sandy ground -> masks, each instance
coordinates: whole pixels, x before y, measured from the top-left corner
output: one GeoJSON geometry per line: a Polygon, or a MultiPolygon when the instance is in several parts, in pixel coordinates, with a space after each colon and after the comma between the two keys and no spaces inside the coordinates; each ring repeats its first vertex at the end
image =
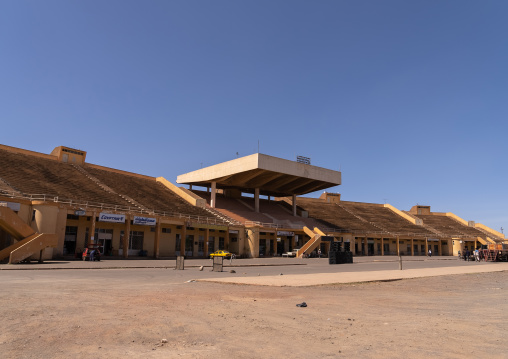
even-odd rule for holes
{"type": "Polygon", "coordinates": [[[0,313],[2,317],[0,336],[0,358],[11,358],[269,358],[280,357],[303,358],[427,358],[431,357],[454,358],[508,358],[508,272],[452,275],[381,282],[326,285],[307,287],[274,287],[187,281],[189,274],[198,275],[197,269],[177,271],[169,269],[152,268],[146,269],[0,271],[0,313]],[[309,305],[306,309],[295,306],[303,301],[309,305]]]}

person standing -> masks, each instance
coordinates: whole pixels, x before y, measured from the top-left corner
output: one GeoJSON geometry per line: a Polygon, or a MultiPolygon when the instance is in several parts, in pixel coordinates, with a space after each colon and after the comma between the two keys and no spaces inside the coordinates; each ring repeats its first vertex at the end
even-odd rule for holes
{"type": "Polygon", "coordinates": [[[431,257],[432,256],[432,252],[430,248],[429,248],[428,252],[428,256],[431,257]]]}
{"type": "Polygon", "coordinates": [[[461,257],[461,252],[459,249],[458,254],[458,258],[460,261],[461,257]]]}
{"type": "Polygon", "coordinates": [[[321,253],[322,253],[320,248],[319,250],[318,248],[318,258],[321,258],[321,253]]]}
{"type": "Polygon", "coordinates": [[[468,263],[470,259],[469,256],[470,258],[470,252],[468,248],[466,251],[466,254],[465,254],[467,258],[468,263]]]}

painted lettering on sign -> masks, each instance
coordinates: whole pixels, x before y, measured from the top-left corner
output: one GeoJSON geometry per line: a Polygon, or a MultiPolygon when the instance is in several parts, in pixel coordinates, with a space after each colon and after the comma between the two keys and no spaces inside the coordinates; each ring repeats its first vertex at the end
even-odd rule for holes
{"type": "Polygon", "coordinates": [[[288,231],[277,231],[277,235],[288,236],[294,236],[294,232],[288,231]]]}
{"type": "Polygon", "coordinates": [[[156,224],[156,219],[154,218],[152,218],[135,216],[134,215],[133,224],[138,225],[144,225],[155,226],[156,224]]]}
{"type": "Polygon", "coordinates": [[[120,223],[125,223],[125,215],[116,214],[104,213],[100,213],[99,217],[99,221],[105,222],[120,223]]]}

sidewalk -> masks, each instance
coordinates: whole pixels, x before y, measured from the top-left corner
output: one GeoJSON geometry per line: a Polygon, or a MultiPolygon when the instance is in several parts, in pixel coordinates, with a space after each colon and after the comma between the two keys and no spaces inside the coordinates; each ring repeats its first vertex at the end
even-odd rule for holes
{"type": "Polygon", "coordinates": [[[294,287],[323,285],[327,284],[346,283],[372,282],[379,281],[391,281],[403,279],[417,278],[449,275],[479,273],[508,271],[508,263],[486,263],[480,266],[470,266],[429,268],[419,269],[392,270],[328,273],[323,273],[288,275],[262,276],[256,277],[231,278],[215,279],[201,279],[197,281],[202,281],[251,285],[278,286],[276,287],[290,286],[294,287]]]}

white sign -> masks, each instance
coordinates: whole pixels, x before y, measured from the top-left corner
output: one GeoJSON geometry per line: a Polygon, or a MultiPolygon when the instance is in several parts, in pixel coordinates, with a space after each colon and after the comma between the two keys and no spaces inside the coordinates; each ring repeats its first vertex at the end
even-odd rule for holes
{"type": "Polygon", "coordinates": [[[86,211],[82,210],[76,210],[75,213],[76,216],[84,216],[86,215],[86,211]]]}
{"type": "Polygon", "coordinates": [[[19,212],[20,210],[20,203],[8,202],[0,202],[0,203],[5,204],[5,206],[16,212],[19,212]]]}
{"type": "Polygon", "coordinates": [[[104,213],[100,213],[99,217],[99,221],[104,222],[121,223],[125,223],[125,215],[116,214],[104,213]]]}
{"type": "Polygon", "coordinates": [[[142,225],[155,226],[156,224],[156,218],[152,218],[135,216],[134,215],[133,224],[138,225],[142,225]]]}
{"type": "Polygon", "coordinates": [[[277,231],[277,235],[288,236],[294,236],[294,232],[286,231],[277,231]]]}
{"type": "Polygon", "coordinates": [[[229,230],[229,233],[232,234],[237,234],[240,232],[237,230],[229,230]]]}

